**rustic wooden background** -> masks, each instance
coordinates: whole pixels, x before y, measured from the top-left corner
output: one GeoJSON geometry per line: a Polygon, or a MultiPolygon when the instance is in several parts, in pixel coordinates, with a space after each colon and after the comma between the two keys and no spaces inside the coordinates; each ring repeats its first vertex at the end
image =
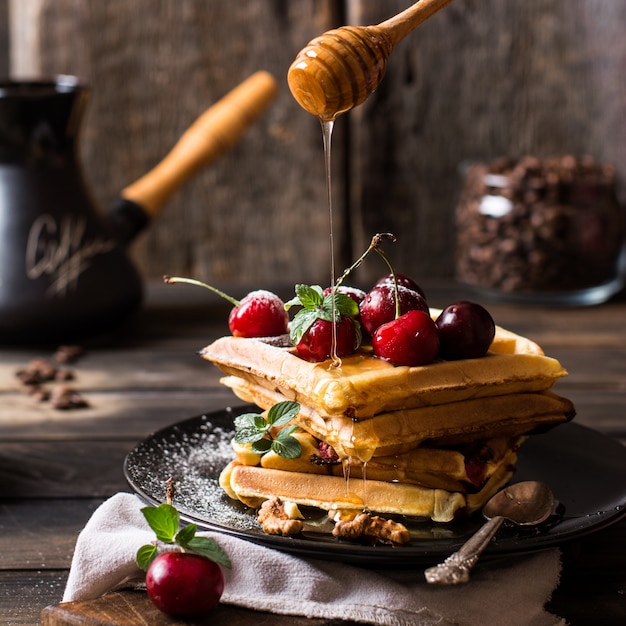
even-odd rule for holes
{"type": "MultiPolygon", "coordinates": [[[[131,253],[147,280],[159,278],[163,273],[190,275],[212,282],[262,286],[278,277],[288,282],[328,282],[328,218],[321,135],[318,121],[299,108],[288,91],[285,74],[294,56],[312,37],[340,24],[374,24],[409,6],[410,0],[211,0],[146,0],[97,2],[85,0],[8,0],[11,19],[11,68],[16,75],[70,73],[80,76],[94,88],[82,138],[83,162],[95,196],[104,209],[112,204],[120,190],[158,162],[197,115],[258,68],[272,71],[282,87],[278,100],[235,149],[207,168],[175,196],[149,230],[133,243],[131,253]]],[[[336,240],[341,268],[363,251],[374,232],[391,231],[400,239],[389,251],[398,269],[421,280],[453,275],[454,215],[462,164],[501,155],[577,153],[617,163],[623,200],[626,175],[626,47],[626,3],[601,0],[457,0],[410,35],[393,53],[383,85],[366,103],[337,121],[332,145],[336,240]]],[[[370,261],[359,276],[365,284],[384,271],[379,260],[370,261]]]]}
{"type": "Polygon", "coordinates": [[[0,0],[0,76],[6,76],[9,72],[9,34],[8,11],[8,4],[7,0],[0,0]]]}

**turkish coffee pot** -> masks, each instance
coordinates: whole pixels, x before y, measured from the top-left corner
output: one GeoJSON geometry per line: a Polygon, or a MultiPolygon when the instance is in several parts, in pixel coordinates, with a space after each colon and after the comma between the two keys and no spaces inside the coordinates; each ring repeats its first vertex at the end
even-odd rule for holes
{"type": "Polygon", "coordinates": [[[57,344],[105,334],[115,329],[141,305],[143,294],[142,278],[128,257],[128,244],[153,220],[172,194],[194,174],[234,144],[260,115],[276,95],[277,83],[268,72],[257,72],[204,112],[181,137],[174,147],[157,166],[122,191],[119,199],[109,211],[102,211],[94,204],[79,159],[79,133],[91,90],[74,77],[60,76],[49,80],[0,82],[0,343],[44,343],[57,344]]]}

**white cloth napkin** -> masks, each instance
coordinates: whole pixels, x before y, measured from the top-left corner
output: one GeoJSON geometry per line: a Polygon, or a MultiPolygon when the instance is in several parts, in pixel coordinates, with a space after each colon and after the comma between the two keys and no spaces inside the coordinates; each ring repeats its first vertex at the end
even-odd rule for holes
{"type": "MultiPolygon", "coordinates": [[[[211,537],[227,552],[234,566],[225,570],[225,588],[222,598],[223,603],[280,614],[348,620],[393,626],[435,625],[476,626],[551,626],[566,623],[543,609],[558,584],[560,573],[560,552],[555,549],[479,565],[474,570],[469,584],[451,587],[432,586],[425,583],[422,569],[403,571],[371,570],[328,561],[304,559],[233,537],[213,532],[200,532],[204,536],[211,537]]],[[[137,548],[155,539],[140,510],[145,504],[135,494],[119,493],[103,503],[95,512],[79,535],[63,600],[68,601],[93,599],[132,580],[143,576],[134,561],[137,548]]]]}

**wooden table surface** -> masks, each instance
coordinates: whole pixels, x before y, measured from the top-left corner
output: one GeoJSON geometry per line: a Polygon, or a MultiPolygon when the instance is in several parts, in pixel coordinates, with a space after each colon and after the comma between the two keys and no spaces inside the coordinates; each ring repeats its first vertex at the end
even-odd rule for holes
{"type": "MultiPolygon", "coordinates": [[[[230,392],[218,384],[218,372],[196,355],[197,350],[225,331],[228,308],[202,290],[187,286],[150,285],[143,310],[115,335],[84,341],[85,355],[69,367],[76,377],[72,384],[91,405],[87,408],[63,411],[26,393],[15,374],[38,356],[51,361],[56,347],[0,347],[0,590],[0,622],[8,624],[39,624],[44,608],[59,604],[67,578],[77,534],[102,501],[117,492],[129,490],[121,470],[126,453],[153,431],[183,419],[235,403],[230,392]]],[[[607,304],[591,308],[562,310],[494,303],[488,305],[498,324],[537,340],[548,354],[559,359],[569,371],[569,377],[558,383],[558,391],[575,402],[578,412],[576,421],[626,443],[626,298],[622,295],[607,304]]],[[[616,524],[563,546],[564,574],[548,608],[574,625],[626,623],[626,518],[616,524]]],[[[221,605],[211,618],[211,624],[297,624],[328,625],[330,621],[284,618],[221,605]]],[[[441,306],[467,295],[455,286],[432,286],[427,289],[431,306],[441,306]]],[[[44,623],[135,623],[127,615],[105,618],[106,609],[92,604],[93,622],[72,621],[72,612],[67,612],[67,621],[52,621],[47,610],[44,623]]],[[[150,611],[150,602],[143,596],[134,596],[135,609],[150,611]]],[[[143,623],[159,623],[159,616],[152,613],[143,623]]]]}

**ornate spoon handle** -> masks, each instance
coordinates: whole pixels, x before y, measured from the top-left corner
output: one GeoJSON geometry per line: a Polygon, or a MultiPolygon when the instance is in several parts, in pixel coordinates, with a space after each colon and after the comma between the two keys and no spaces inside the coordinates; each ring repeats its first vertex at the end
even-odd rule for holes
{"type": "Polygon", "coordinates": [[[481,554],[502,524],[505,518],[501,516],[495,516],[485,524],[456,552],[451,555],[442,563],[425,570],[425,577],[428,583],[443,585],[451,585],[469,582],[470,572],[481,554]]]}

